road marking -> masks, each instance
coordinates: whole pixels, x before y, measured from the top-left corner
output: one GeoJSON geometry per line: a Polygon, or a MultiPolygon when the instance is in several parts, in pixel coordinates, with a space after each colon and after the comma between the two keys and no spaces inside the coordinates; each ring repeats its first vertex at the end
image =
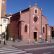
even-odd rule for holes
{"type": "Polygon", "coordinates": [[[54,46],[46,46],[48,47],[44,47],[36,48],[24,49],[26,51],[35,50],[46,49],[50,48],[54,48],[54,46]]]}
{"type": "Polygon", "coordinates": [[[9,47],[5,48],[7,47],[3,47],[1,48],[0,49],[0,54],[17,54],[22,53],[26,53],[26,51],[19,50],[16,48],[12,49],[14,48],[7,48],[9,47]]]}

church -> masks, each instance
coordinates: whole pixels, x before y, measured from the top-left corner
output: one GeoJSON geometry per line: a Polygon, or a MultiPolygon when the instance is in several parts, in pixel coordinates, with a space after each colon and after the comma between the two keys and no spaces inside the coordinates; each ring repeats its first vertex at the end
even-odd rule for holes
{"type": "Polygon", "coordinates": [[[42,9],[38,7],[39,6],[35,4],[34,6],[29,6],[29,7],[14,14],[12,16],[10,19],[10,22],[8,30],[9,28],[8,32],[9,30],[9,36],[15,39],[19,39],[19,40],[28,42],[28,41],[32,42],[35,41],[39,42],[40,41],[50,41],[50,35],[51,37],[50,31],[51,33],[50,28],[50,26],[49,28],[47,17],[43,15],[42,10],[42,9]]]}

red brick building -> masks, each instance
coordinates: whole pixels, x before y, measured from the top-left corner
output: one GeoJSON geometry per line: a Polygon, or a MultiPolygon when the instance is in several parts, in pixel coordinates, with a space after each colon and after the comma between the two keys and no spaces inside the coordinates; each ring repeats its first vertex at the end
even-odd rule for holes
{"type": "Polygon", "coordinates": [[[21,11],[17,13],[13,14],[10,20],[10,25],[8,26],[9,28],[8,27],[9,31],[9,35],[10,37],[14,37],[15,39],[19,39],[25,41],[29,41],[27,40],[34,41],[39,41],[40,37],[41,33],[42,34],[41,38],[45,41],[46,39],[47,41],[49,36],[48,35],[49,26],[48,25],[48,21],[46,17],[42,14],[42,10],[37,6],[35,5],[33,6],[28,8],[21,11]]]}

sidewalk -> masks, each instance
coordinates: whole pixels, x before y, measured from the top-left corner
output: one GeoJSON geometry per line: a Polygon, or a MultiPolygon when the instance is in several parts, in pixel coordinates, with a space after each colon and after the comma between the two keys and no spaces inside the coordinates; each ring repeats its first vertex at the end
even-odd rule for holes
{"type": "Polygon", "coordinates": [[[39,42],[41,43],[35,42],[30,43],[22,41],[19,42],[15,41],[17,42],[9,41],[8,40],[7,45],[11,46],[9,45],[13,46],[11,45],[20,46],[31,45],[38,45],[36,44],[40,45],[45,44],[50,44],[54,43],[54,40],[50,42],[42,42],[44,43],[39,42]]]}
{"type": "Polygon", "coordinates": [[[49,43],[50,42],[40,43],[35,42],[37,43],[32,43],[28,44],[28,43],[21,42],[21,44],[20,44],[16,42],[14,43],[16,44],[11,45],[14,47],[22,50],[25,49],[36,48],[47,47],[49,47],[54,46],[54,43],[53,42],[49,43]],[[25,44],[22,44],[23,43],[25,44]]]}
{"type": "Polygon", "coordinates": [[[35,45],[42,45],[46,44],[44,45],[49,44],[54,44],[54,40],[50,41],[52,42],[45,42],[41,43],[35,42],[30,43],[22,41],[18,42],[19,41],[12,42],[14,41],[6,41],[6,45],[2,44],[4,43],[0,44],[0,47],[7,46],[24,46],[35,45]]]}

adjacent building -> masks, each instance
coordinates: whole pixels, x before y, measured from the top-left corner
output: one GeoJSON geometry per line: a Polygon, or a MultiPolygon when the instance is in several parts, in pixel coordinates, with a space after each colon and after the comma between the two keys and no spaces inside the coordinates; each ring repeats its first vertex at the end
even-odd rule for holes
{"type": "Polygon", "coordinates": [[[2,40],[5,34],[6,34],[6,30],[7,26],[9,23],[10,14],[9,16],[6,16],[6,0],[0,0],[0,39],[2,40]]]}
{"type": "Polygon", "coordinates": [[[6,10],[6,0],[0,0],[0,36],[1,38],[2,30],[2,19],[5,18],[6,10]]]}

